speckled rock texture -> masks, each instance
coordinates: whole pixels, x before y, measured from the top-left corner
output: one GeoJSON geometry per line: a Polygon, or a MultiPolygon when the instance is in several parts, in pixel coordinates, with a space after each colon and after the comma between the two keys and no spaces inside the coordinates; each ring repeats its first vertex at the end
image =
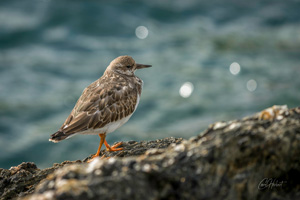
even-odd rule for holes
{"type": "MultiPolygon", "coordinates": [[[[50,174],[56,170],[66,165],[77,164],[83,163],[93,156],[91,155],[82,161],[79,160],[75,161],[66,161],[60,164],[55,164],[51,167],[46,169],[38,169],[34,163],[30,162],[23,163],[17,166],[13,167],[9,169],[0,169],[0,200],[15,199],[13,198],[24,196],[32,193],[40,181],[44,179],[50,174]]],[[[158,153],[162,149],[166,148],[171,144],[178,144],[184,139],[171,137],[169,138],[161,139],[153,141],[145,141],[137,142],[133,141],[125,142],[121,145],[125,150],[118,152],[107,152],[104,150],[102,150],[100,156],[111,157],[117,156],[118,157],[136,156],[144,154],[148,149],[155,149],[158,153]]]]}
{"type": "MultiPolygon", "coordinates": [[[[100,153],[99,157],[120,157],[137,156],[145,154],[146,151],[150,149],[163,149],[167,148],[170,144],[177,144],[181,143],[183,139],[181,138],[176,138],[170,137],[168,138],[162,139],[158,139],[154,141],[143,141],[139,142],[133,141],[123,142],[123,144],[118,147],[122,147],[124,149],[121,151],[111,152],[107,152],[104,147],[103,149],[100,153]]],[[[82,161],[84,162],[88,161],[93,155],[94,154],[91,155],[82,161]]]]}
{"type": "Polygon", "coordinates": [[[25,162],[17,166],[11,167],[9,170],[0,168],[0,199],[2,200],[13,199],[18,196],[23,196],[29,194],[33,192],[37,184],[42,180],[46,178],[46,177],[57,169],[62,167],[66,165],[77,163],[81,163],[80,159],[79,161],[75,161],[71,162],[70,161],[66,161],[60,164],[54,164],[53,167],[44,169],[42,170],[37,168],[35,164],[31,162],[25,162]]]}
{"type": "MultiPolygon", "coordinates": [[[[77,199],[181,199],[270,199],[278,200],[283,199],[300,199],[300,141],[300,108],[286,109],[279,108],[279,112],[275,111],[276,117],[265,113],[262,118],[261,113],[243,119],[226,122],[218,122],[212,125],[201,134],[188,140],[173,142],[166,148],[156,149],[155,145],[145,152],[137,156],[117,157],[127,153],[117,153],[117,156],[106,159],[97,158],[92,163],[76,163],[64,166],[57,169],[38,184],[32,194],[22,197],[23,200],[54,199],[60,200],[77,199]]],[[[1,193],[3,190],[3,179],[1,179],[1,193]]],[[[139,145],[133,142],[126,145],[139,145]]]]}

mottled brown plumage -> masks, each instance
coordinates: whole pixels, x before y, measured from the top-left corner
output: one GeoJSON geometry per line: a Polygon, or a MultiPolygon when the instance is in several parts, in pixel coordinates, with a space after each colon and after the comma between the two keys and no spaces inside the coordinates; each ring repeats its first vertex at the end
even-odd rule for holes
{"type": "Polygon", "coordinates": [[[55,133],[51,135],[50,141],[57,142],[70,137],[76,134],[105,134],[112,132],[121,126],[126,123],[135,110],[138,104],[142,89],[143,81],[134,74],[135,70],[151,66],[149,65],[136,64],[132,57],[128,56],[120,56],[112,61],[104,73],[103,76],[88,86],[83,92],[69,116],[59,130],[55,133]]]}

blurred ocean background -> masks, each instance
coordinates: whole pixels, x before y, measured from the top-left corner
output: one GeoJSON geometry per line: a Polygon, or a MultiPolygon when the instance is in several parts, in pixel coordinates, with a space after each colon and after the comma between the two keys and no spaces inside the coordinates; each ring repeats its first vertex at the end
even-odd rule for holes
{"type": "Polygon", "coordinates": [[[139,1],[43,0],[0,0],[0,168],[8,168],[26,161],[35,162],[41,169],[63,161],[82,159],[96,152],[99,142],[99,136],[83,136],[79,135],[56,144],[49,142],[49,135],[57,131],[69,114],[84,88],[101,76],[111,60],[120,55],[131,55],[138,63],[153,64],[152,68],[138,71],[137,75],[144,80],[144,89],[138,109],[126,125],[106,137],[109,144],[119,141],[139,140],[153,140],[172,136],[187,138],[197,135],[212,123],[221,120],[230,120],[252,114],[275,104],[286,104],[290,107],[300,106],[300,0],[254,0],[250,1],[228,0],[164,0],[139,1]]]}

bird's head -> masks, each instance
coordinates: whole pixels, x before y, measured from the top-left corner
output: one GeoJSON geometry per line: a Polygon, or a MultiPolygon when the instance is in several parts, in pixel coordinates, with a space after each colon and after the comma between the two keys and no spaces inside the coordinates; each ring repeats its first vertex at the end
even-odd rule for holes
{"type": "Polygon", "coordinates": [[[136,63],[134,59],[130,56],[119,56],[113,60],[107,68],[107,70],[108,70],[125,75],[129,76],[133,76],[135,71],[138,69],[146,68],[151,67],[151,65],[139,64],[136,63]]]}

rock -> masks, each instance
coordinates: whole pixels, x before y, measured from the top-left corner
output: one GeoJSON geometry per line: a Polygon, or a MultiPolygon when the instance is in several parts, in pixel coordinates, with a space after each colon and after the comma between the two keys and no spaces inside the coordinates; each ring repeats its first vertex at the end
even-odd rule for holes
{"type": "MultiPolygon", "coordinates": [[[[119,157],[138,156],[144,154],[148,150],[153,149],[151,150],[156,151],[156,154],[167,147],[171,144],[179,144],[184,139],[180,138],[176,138],[170,137],[168,138],[162,139],[158,139],[154,141],[145,141],[137,142],[135,141],[123,142],[121,146],[123,149],[122,151],[112,152],[106,152],[105,148],[101,151],[99,156],[102,157],[102,156],[107,157],[119,157]]],[[[90,159],[93,155],[93,154],[83,160],[85,162],[90,159]]]]}
{"type": "MultiPolygon", "coordinates": [[[[226,122],[218,122],[212,125],[201,134],[191,139],[173,143],[164,149],[157,150],[153,148],[138,156],[130,156],[126,154],[121,154],[125,157],[112,157],[108,159],[96,159],[90,163],[77,163],[60,167],[37,185],[33,193],[22,198],[23,200],[50,199],[157,199],[274,199],[300,199],[300,156],[300,108],[294,108],[280,113],[280,117],[269,115],[264,112],[243,119],[226,122]]],[[[134,143],[125,145],[133,145],[134,143]]]]}
{"type": "Polygon", "coordinates": [[[34,163],[30,162],[23,163],[15,167],[11,167],[9,170],[5,169],[0,169],[0,200],[12,199],[18,196],[23,196],[32,193],[36,186],[39,182],[47,177],[47,175],[53,172],[57,169],[61,167],[70,164],[79,163],[82,161],[77,161],[69,162],[71,161],[66,161],[60,164],[54,164],[53,167],[42,170],[38,169],[34,163]]]}
{"type": "MultiPolygon", "coordinates": [[[[9,170],[5,169],[0,169],[0,200],[12,199],[16,197],[24,196],[33,192],[38,183],[56,170],[66,165],[79,164],[88,160],[93,155],[91,155],[82,161],[79,160],[75,161],[66,161],[60,164],[55,164],[51,167],[43,170],[37,168],[36,164],[29,162],[23,163],[15,167],[11,167],[9,170]]],[[[125,149],[121,152],[105,152],[105,150],[102,150],[100,156],[104,155],[107,157],[111,157],[115,156],[122,157],[140,155],[144,154],[148,149],[152,154],[156,154],[160,153],[160,149],[166,148],[172,143],[176,144],[180,143],[184,139],[171,137],[169,138],[161,139],[153,141],[147,141],[137,142],[133,141],[125,142],[121,145],[125,149]]]]}

